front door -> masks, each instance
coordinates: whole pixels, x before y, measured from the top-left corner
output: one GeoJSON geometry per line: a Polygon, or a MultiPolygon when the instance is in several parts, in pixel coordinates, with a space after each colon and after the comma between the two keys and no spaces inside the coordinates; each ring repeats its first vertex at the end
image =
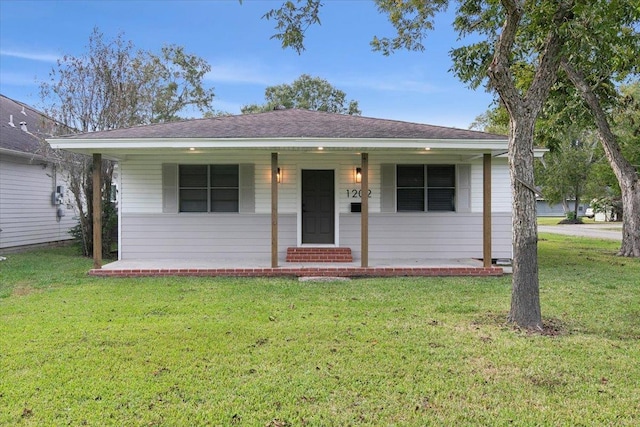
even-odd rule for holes
{"type": "Polygon", "coordinates": [[[334,170],[302,170],[302,244],[334,244],[334,239],[335,215],[334,170]]]}

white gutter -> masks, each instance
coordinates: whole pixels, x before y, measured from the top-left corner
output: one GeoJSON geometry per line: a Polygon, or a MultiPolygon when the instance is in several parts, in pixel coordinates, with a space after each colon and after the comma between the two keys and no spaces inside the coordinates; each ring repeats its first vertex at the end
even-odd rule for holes
{"type": "Polygon", "coordinates": [[[198,148],[236,149],[245,148],[276,149],[312,149],[321,146],[325,148],[372,149],[422,149],[426,148],[437,149],[472,149],[505,150],[509,141],[497,139],[493,140],[445,139],[365,139],[339,138],[271,138],[260,139],[250,138],[229,138],[225,139],[199,138],[166,138],[154,139],[150,138],[108,139],[51,138],[46,140],[53,148],[64,149],[91,149],[95,150],[108,149],[136,149],[175,148],[179,149],[198,148]]]}
{"type": "Polygon", "coordinates": [[[0,148],[0,154],[12,155],[12,156],[24,158],[28,158],[33,160],[44,161],[48,163],[52,163],[53,161],[41,155],[27,152],[8,149],[0,148]]]}

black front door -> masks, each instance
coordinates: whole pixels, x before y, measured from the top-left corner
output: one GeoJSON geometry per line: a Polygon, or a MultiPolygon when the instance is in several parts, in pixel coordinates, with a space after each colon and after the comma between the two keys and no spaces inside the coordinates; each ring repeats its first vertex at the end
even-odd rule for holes
{"type": "Polygon", "coordinates": [[[302,244],[334,244],[334,226],[335,216],[334,205],[335,201],[334,188],[334,170],[302,170],[302,244]]]}

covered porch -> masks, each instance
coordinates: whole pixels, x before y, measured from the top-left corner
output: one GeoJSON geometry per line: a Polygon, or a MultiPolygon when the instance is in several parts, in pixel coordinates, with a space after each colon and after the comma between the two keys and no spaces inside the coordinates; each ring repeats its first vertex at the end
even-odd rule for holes
{"type": "Polygon", "coordinates": [[[90,274],[100,276],[189,275],[228,276],[391,276],[500,275],[503,269],[492,265],[493,258],[511,258],[511,233],[509,180],[504,155],[507,142],[503,136],[427,125],[297,110],[283,110],[245,116],[235,116],[72,136],[52,141],[52,146],[94,155],[93,198],[94,266],[90,274]],[[99,166],[104,158],[119,161],[119,261],[103,266],[101,248],[101,204],[99,166]],[[335,254],[327,259],[288,259],[288,249],[326,248],[353,251],[353,258],[341,259],[335,254]]]}
{"type": "MultiPolygon", "coordinates": [[[[483,177],[482,190],[482,258],[456,258],[442,259],[389,257],[371,259],[369,255],[370,239],[370,222],[368,198],[362,198],[359,220],[359,252],[357,258],[351,258],[351,249],[345,246],[321,247],[291,247],[287,249],[297,251],[307,249],[327,252],[326,256],[305,259],[297,258],[283,260],[279,233],[278,188],[280,169],[278,152],[271,154],[270,176],[270,220],[271,226],[270,253],[264,253],[264,257],[248,256],[242,259],[219,257],[182,259],[159,256],[151,259],[133,258],[121,259],[103,266],[102,261],[100,233],[94,233],[94,268],[88,273],[93,276],[114,277],[178,276],[277,277],[329,276],[336,277],[445,276],[501,276],[504,268],[492,265],[491,165],[493,156],[489,153],[482,154],[483,177]],[[344,258],[344,250],[348,250],[348,257],[344,258]]],[[[97,187],[94,192],[94,230],[100,230],[101,213],[100,176],[95,174],[93,183],[97,187]]],[[[369,153],[360,153],[361,191],[366,194],[369,187],[369,153]]],[[[95,170],[99,170],[98,165],[102,160],[101,154],[94,154],[95,170]]]]}

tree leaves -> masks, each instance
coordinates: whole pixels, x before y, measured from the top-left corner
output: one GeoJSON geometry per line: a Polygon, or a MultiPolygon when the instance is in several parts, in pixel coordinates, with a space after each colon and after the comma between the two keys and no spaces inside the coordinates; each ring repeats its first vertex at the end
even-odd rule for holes
{"type": "Polygon", "coordinates": [[[319,77],[314,77],[307,74],[303,74],[292,83],[266,87],[265,96],[266,103],[262,105],[252,104],[243,106],[241,110],[243,114],[254,113],[268,111],[281,107],[303,109],[353,115],[361,115],[357,101],[351,100],[347,104],[345,92],[334,87],[326,80],[319,77]]]}
{"type": "Polygon", "coordinates": [[[93,29],[86,52],[79,56],[65,55],[50,72],[50,81],[41,83],[41,96],[44,103],[50,105],[45,111],[53,118],[79,131],[86,132],[107,130],[144,124],[178,120],[186,107],[194,106],[202,112],[212,111],[213,89],[203,86],[204,75],[212,69],[205,60],[185,52],[183,47],[172,45],[163,47],[160,54],[135,50],[132,42],[124,40],[123,33],[108,41],[97,27],[93,29]]]}
{"type": "Polygon", "coordinates": [[[304,34],[309,27],[314,24],[320,24],[319,11],[323,4],[318,0],[296,0],[296,3],[290,0],[284,2],[279,9],[273,9],[263,15],[263,18],[276,21],[276,33],[270,38],[280,40],[283,48],[290,47],[294,49],[299,54],[305,50],[304,45],[304,34]]]}

